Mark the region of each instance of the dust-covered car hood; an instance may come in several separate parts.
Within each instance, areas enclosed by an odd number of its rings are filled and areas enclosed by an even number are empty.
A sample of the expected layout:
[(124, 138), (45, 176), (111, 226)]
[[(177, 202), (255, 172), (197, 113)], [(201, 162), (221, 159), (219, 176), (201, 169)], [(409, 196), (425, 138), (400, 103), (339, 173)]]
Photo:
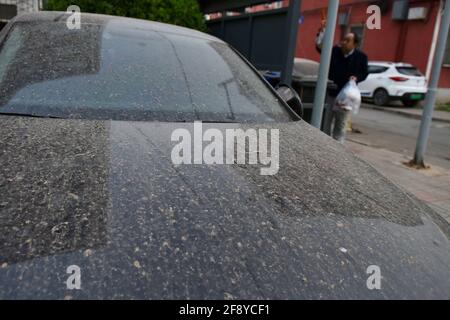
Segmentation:
[[(72, 299), (121, 298), (154, 299), (216, 299), (405, 298), (450, 298), (450, 248), (448, 224), (439, 220), (429, 208), (397, 187), (345, 148), (303, 122), (259, 126), (280, 129), (280, 169), (276, 176), (262, 176), (257, 165), (174, 165), (171, 160), (171, 134), (176, 127), (192, 130), (193, 124), (46, 119), (0, 116), (0, 298)], [(72, 265), (79, 266), (81, 274), (81, 290), (67, 290), (66, 281), (70, 275), (65, 271)], [(369, 290), (367, 268), (372, 265), (379, 266), (382, 278), (380, 290)], [(209, 124), (218, 128), (246, 127), (235, 124)]]

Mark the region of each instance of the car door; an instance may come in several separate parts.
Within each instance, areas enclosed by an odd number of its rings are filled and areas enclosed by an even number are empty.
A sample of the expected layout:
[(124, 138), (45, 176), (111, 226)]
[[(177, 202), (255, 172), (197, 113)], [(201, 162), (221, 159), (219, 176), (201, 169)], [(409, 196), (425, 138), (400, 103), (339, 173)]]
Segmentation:
[(358, 86), (361, 92), (361, 96), (364, 97), (372, 97), (375, 90), (383, 86), (382, 81), (383, 83), (383, 78), (381, 74), (387, 71), (388, 67), (380, 65), (369, 64), (368, 70), (369, 74), (366, 80), (358, 84)]

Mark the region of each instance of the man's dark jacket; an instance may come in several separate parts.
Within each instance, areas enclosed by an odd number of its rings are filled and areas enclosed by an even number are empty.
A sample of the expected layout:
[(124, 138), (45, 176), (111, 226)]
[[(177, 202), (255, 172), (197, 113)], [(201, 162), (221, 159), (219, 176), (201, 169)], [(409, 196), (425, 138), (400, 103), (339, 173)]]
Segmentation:
[(364, 53), (357, 49), (356, 48), (351, 55), (346, 58), (342, 52), (341, 48), (339, 46), (335, 46), (332, 51), (329, 75), (329, 79), (333, 81), (337, 86), (337, 90), (330, 90), (330, 95), (334, 97), (338, 95), (341, 90), (348, 82), (350, 77), (353, 76), (357, 77), (357, 83), (364, 81), (368, 75), (368, 58)]

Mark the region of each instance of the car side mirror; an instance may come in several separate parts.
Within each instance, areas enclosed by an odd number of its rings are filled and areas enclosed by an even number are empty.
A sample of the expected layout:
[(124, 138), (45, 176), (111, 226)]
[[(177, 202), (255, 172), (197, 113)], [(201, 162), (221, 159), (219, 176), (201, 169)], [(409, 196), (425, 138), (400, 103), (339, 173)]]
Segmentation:
[(303, 104), (298, 94), (291, 86), (285, 84), (281, 84), (277, 86), (276, 90), (279, 95), (301, 118), (303, 118)]

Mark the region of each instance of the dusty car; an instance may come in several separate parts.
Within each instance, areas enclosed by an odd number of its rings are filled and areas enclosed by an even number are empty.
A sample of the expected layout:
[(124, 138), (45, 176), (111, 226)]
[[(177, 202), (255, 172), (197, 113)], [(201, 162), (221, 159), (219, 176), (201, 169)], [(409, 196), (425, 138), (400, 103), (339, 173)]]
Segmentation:
[[(448, 223), (417, 199), (399, 188), (341, 145), (300, 119), (252, 66), (221, 40), (196, 31), (160, 23), (100, 15), (82, 14), (80, 30), (66, 27), (67, 13), (42, 12), (18, 17), (2, 29), (0, 40), (0, 299), (387, 299), (450, 299), (450, 235)], [(218, 134), (225, 130), (279, 130), (279, 170), (273, 175), (261, 175), (259, 164), (180, 164), (173, 161), (173, 133), (178, 129), (196, 136), (195, 127), (200, 121)]]

